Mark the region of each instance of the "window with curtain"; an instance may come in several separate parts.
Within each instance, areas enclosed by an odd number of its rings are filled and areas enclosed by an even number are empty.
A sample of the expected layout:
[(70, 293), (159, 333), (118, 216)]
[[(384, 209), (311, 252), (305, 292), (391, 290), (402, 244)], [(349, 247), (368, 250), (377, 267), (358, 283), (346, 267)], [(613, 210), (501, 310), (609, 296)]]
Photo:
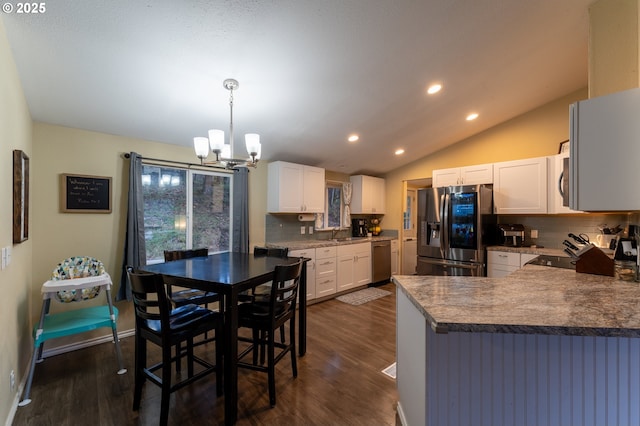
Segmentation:
[(343, 190), (341, 182), (326, 182), (325, 199), (325, 213), (323, 216), (323, 229), (341, 228), (341, 222), (343, 215), (343, 197), (342, 192)]
[(231, 247), (232, 217), (231, 199), (232, 181), (230, 174), (152, 165), (143, 165), (142, 180), (144, 207), (144, 226), (147, 264), (164, 261), (164, 250), (178, 250), (205, 247), (209, 248), (210, 253), (229, 251)]

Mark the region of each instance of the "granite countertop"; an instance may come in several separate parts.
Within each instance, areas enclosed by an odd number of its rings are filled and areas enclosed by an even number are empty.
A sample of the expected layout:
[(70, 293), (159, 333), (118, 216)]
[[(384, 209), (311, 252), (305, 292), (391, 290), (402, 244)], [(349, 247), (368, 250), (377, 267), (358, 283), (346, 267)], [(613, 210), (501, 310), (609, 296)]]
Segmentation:
[(398, 275), (391, 279), (422, 313), (433, 330), (440, 333), (455, 332), (489, 332), (497, 333), (600, 336), (640, 337), (640, 283), (623, 281), (612, 277), (578, 273), (573, 270), (532, 265), (527, 265), (504, 278)]
[(337, 240), (309, 240), (287, 241), (268, 243), (265, 245), (268, 247), (286, 247), (290, 250), (299, 250), (312, 248), (327, 247), (341, 245), (364, 243), (368, 242), (385, 241), (396, 240), (396, 237), (386, 236), (378, 236), (374, 237), (354, 237), (347, 239), (342, 238)]
[(561, 249), (555, 249), (551, 248), (530, 246), (528, 247), (498, 246), (488, 246), (486, 251), (497, 251), (517, 253), (533, 254), (542, 255), (548, 255), (557, 256), (568, 257), (566, 253)]

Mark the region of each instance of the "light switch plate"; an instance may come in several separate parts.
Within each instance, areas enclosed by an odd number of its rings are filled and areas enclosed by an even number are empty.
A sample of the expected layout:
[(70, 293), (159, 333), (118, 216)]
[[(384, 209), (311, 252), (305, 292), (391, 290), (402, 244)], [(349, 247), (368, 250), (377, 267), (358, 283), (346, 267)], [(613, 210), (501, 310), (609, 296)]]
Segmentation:
[(7, 254), (7, 249), (6, 247), (2, 247), (1, 252), (1, 262), (0, 269), (4, 270), (6, 268)]
[(300, 230), (300, 234), (303, 235), (305, 234), (306, 228), (305, 226), (301, 226)]
[(313, 230), (313, 226), (309, 226), (309, 230), (308, 232), (310, 235), (313, 234), (314, 228)]

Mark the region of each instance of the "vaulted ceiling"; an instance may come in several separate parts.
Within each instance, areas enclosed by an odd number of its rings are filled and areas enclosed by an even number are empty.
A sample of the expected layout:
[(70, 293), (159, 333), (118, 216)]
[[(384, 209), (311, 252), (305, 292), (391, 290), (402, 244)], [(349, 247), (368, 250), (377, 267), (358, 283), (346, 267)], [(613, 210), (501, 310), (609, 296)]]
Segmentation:
[[(299, 162), (345, 173), (382, 174), (588, 85), (587, 81), (588, 0), (192, 0), (111, 0), (107, 2), (60, 0), (45, 3), (46, 12), (38, 14), (5, 13), (1, 14), (33, 119), (54, 124), (192, 147), (193, 136), (206, 136), (208, 128), (229, 129), (229, 92), (221, 85), (225, 78), (236, 78), (240, 85), (234, 95), (235, 155), (245, 154), (241, 134), (255, 132), (261, 135), (263, 159)], [(439, 81), (444, 88), (435, 95), (426, 95), (428, 85)], [(480, 116), (470, 123), (464, 119), (472, 111)], [(347, 137), (356, 132), (360, 140), (349, 144)], [(401, 147), (405, 154), (393, 155)]]

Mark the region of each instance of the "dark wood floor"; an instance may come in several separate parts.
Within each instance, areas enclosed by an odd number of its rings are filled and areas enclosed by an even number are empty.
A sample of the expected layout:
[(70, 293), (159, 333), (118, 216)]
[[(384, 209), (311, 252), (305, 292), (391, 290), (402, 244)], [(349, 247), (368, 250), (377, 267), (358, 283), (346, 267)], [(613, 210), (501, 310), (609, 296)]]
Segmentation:
[[(312, 305), (308, 308), (308, 337), (307, 354), (298, 360), (298, 378), (292, 378), (290, 360), (287, 356), (278, 364), (276, 373), (277, 405), (272, 409), (268, 402), (266, 374), (244, 370), (239, 371), (239, 425), (395, 425), (397, 394), (395, 381), (380, 371), (395, 361), (395, 288), (392, 283), (380, 286), (393, 294), (356, 307), (334, 300)], [(13, 425), (155, 425), (158, 421), (160, 402), (159, 388), (149, 382), (145, 385), (141, 410), (132, 412), (133, 384), (133, 337), (121, 339), (124, 358), (129, 372), (121, 377), (116, 374), (116, 363), (112, 344), (104, 344), (49, 358), (36, 367), (32, 391), (32, 403), (25, 407), (18, 407)], [(175, 425), (223, 424), (224, 399), (215, 397), (215, 376), (208, 377), (172, 394), (169, 422)], [(199, 350), (207, 356), (213, 349), (202, 345)]]

